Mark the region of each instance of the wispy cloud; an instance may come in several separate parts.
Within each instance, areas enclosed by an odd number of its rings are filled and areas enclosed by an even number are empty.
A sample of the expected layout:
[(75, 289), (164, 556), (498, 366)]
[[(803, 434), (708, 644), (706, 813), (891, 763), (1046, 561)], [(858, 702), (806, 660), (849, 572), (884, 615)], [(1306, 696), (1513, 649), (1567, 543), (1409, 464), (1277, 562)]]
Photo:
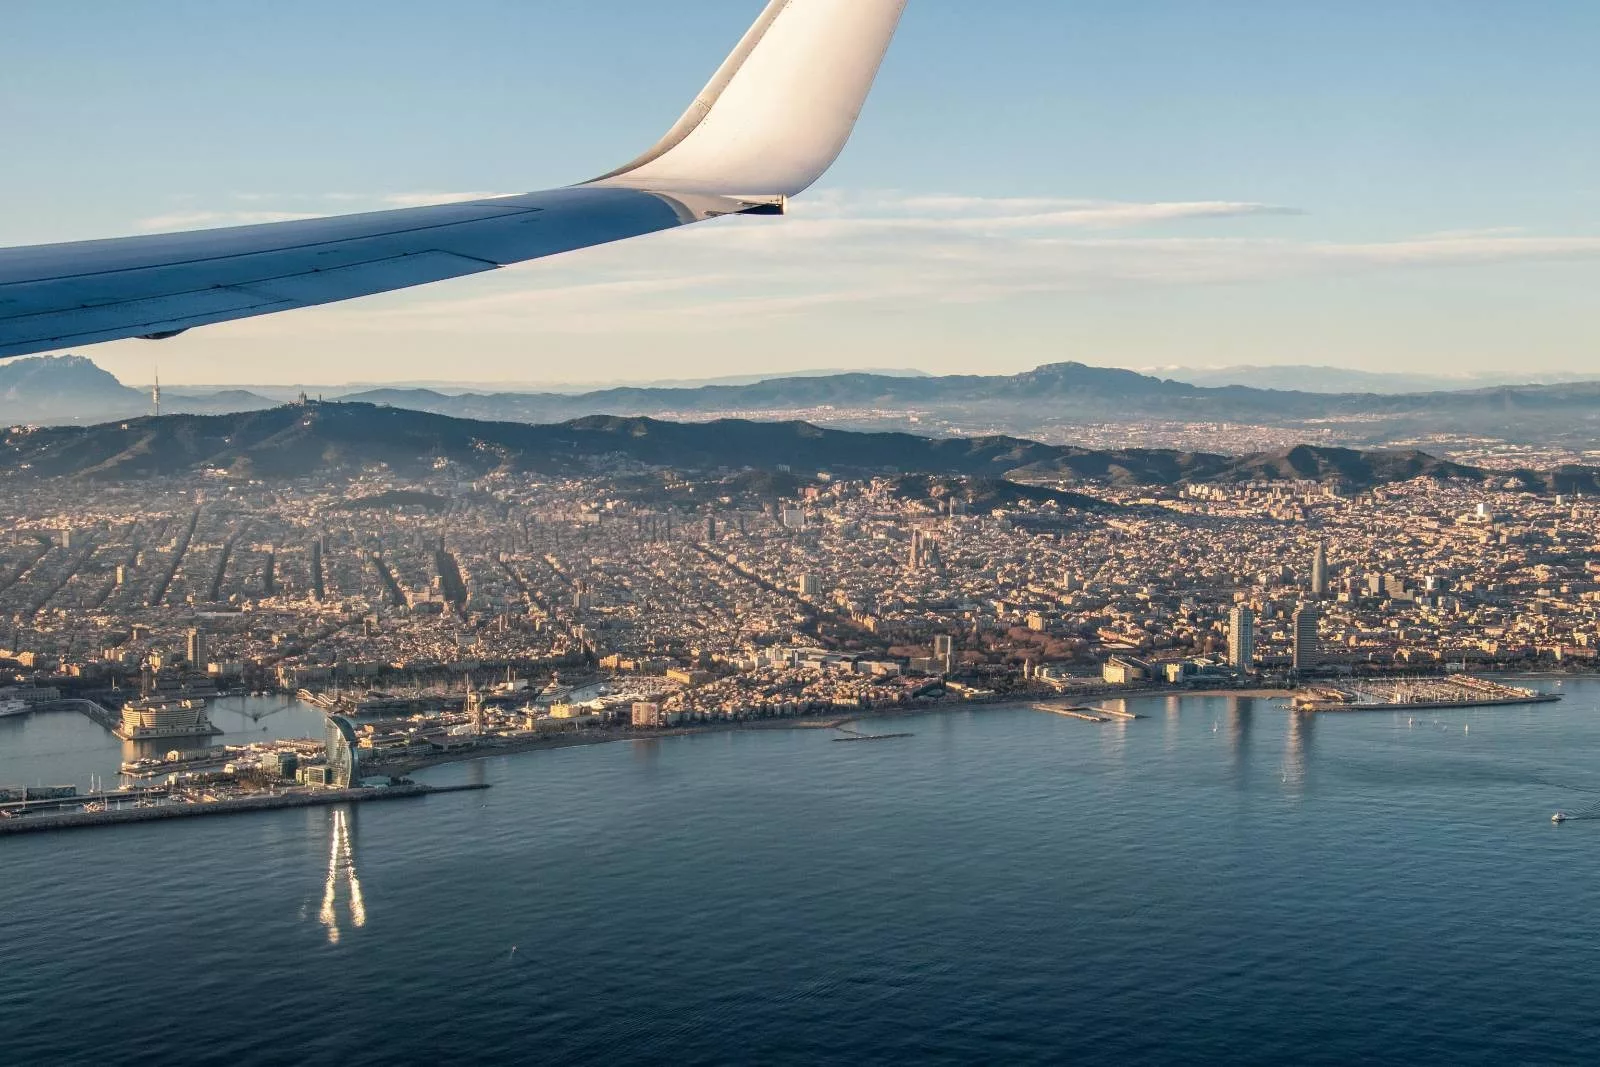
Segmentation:
[[(835, 193), (797, 202), (789, 219), (726, 219), (638, 242), (601, 247), (414, 293), (322, 311), (319, 328), (367, 333), (398, 329), (476, 334), (712, 334), (847, 309), (873, 308), (921, 309), (937, 305), (994, 303), (1020, 297), (1145, 287), (1185, 287), (1268, 283), (1288, 279), (1536, 262), (1600, 261), (1600, 237), (1536, 236), (1512, 228), (1400, 236), (1390, 241), (1338, 242), (1293, 236), (1304, 228), (1294, 207), (1226, 200), (1139, 202), (1037, 198), (938, 197)], [(265, 320), (231, 329), (290, 329), (293, 317), (281, 323)], [(1274, 218), (1288, 225), (1279, 236), (1262, 235)], [(1249, 219), (1243, 235), (1214, 230)]]

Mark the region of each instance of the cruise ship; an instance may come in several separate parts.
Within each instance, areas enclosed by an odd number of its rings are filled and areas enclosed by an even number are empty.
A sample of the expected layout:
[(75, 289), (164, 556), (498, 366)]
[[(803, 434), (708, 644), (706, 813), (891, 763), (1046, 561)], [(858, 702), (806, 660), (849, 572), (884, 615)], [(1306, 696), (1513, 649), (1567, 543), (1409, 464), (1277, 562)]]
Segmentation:
[(22, 701), (5, 700), (0, 702), (0, 718), (25, 715), (33, 710), (31, 705)]
[(120, 726), (115, 732), (122, 740), (141, 741), (177, 738), (214, 736), (223, 732), (212, 723), (206, 714), (206, 703), (203, 699), (189, 698), (167, 699), (157, 698), (132, 701), (122, 709)]

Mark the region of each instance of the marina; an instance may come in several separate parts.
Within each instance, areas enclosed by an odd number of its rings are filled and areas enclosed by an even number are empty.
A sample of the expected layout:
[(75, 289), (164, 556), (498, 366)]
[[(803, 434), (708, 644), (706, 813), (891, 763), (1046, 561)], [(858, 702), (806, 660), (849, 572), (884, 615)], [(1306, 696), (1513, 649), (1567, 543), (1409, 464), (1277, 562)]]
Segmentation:
[(1360, 681), (1337, 685), (1319, 685), (1306, 689), (1295, 697), (1295, 710), (1310, 712), (1354, 712), (1436, 710), (1459, 708), (1503, 707), (1557, 703), (1563, 696), (1528, 688), (1510, 686), (1486, 679), (1463, 675), (1447, 678), (1422, 678), (1393, 681)]

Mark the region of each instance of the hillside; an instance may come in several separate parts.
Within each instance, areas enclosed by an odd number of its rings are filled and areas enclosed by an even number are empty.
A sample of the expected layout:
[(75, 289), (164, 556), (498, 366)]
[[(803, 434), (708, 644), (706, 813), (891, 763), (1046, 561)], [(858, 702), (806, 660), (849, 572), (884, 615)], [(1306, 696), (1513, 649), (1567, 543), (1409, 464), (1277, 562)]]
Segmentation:
[[(840, 373), (796, 376), (730, 384), (611, 388), (587, 392), (447, 392), (425, 388), (376, 388), (336, 397), (345, 402), (388, 406), (474, 420), (542, 425), (599, 415), (675, 420), (746, 416), (764, 419), (803, 419), (854, 430), (892, 429), (960, 434), (973, 425), (1022, 438), (1072, 439), (1081, 428), (1120, 424), (1165, 427), (1154, 439), (1186, 443), (1195, 438), (1171, 428), (1222, 423), (1272, 428), (1266, 439), (1322, 439), (1335, 427), (1337, 442), (1358, 449), (1381, 449), (1395, 442), (1467, 436), (1479, 440), (1554, 445), (1581, 452), (1600, 429), (1600, 382), (1508, 386), (1437, 392), (1319, 392), (1315, 376), (1306, 378), (1306, 390), (1191, 384), (1124, 370), (1066, 362), (1011, 375), (908, 376), (900, 373)], [(135, 418), (149, 413), (150, 399), (80, 357), (37, 357), (0, 363), (0, 424), (68, 424)], [(169, 388), (163, 398), (163, 412), (205, 414), (269, 409), (275, 402), (246, 389), (193, 395)], [(1296, 368), (1279, 368), (1280, 373), (1260, 375), (1262, 384), (1294, 383)]]
[(555, 425), (483, 422), (365, 404), (328, 403), (215, 416), (174, 415), (83, 427), (12, 429), (0, 440), (0, 477), (119, 481), (208, 472), (239, 479), (326, 477), (379, 466), (411, 477), (451, 469), (468, 478), (498, 471), (562, 474), (664, 468), (704, 472), (761, 471), (812, 479), (817, 473), (959, 476), (983, 479), (1064, 478), (1075, 482), (1138, 486), (1304, 479), (1361, 488), (1418, 477), (1516, 479), (1532, 490), (1600, 492), (1600, 470), (1573, 466), (1550, 472), (1486, 472), (1414, 452), (1369, 452), (1309, 446), (1243, 456), (1161, 450), (1100, 451), (1054, 446), (1012, 437), (933, 438), (901, 433), (861, 433), (823, 428), (802, 422), (763, 423), (739, 420), (693, 423), (594, 415)]

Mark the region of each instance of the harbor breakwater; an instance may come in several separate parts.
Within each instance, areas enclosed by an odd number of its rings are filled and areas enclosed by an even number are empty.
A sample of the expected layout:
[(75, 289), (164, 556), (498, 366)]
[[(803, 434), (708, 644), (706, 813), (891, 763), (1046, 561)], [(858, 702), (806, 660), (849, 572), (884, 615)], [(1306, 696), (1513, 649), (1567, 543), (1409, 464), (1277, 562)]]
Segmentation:
[(487, 789), (489, 784), (476, 783), (450, 786), (432, 786), (416, 784), (307, 793), (289, 793), (233, 798), (201, 803), (159, 805), (93, 812), (78, 812), (61, 815), (29, 816), (0, 820), (0, 836), (90, 828), (165, 820), (227, 815), (341, 804), (407, 799), (439, 794)]

